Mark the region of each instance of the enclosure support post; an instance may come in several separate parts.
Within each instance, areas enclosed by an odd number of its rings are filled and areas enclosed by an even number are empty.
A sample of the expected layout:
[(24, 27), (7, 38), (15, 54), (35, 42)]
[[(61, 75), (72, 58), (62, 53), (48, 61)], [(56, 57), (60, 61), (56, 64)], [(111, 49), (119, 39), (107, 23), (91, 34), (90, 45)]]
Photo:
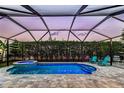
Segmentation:
[(22, 41), (22, 60), (24, 60), (24, 46)]
[(81, 42), (81, 46), (80, 55), (80, 61), (83, 62), (83, 47)]
[(110, 39), (110, 65), (112, 65), (113, 58), (112, 53), (112, 39)]
[(100, 52), (99, 53), (99, 59), (102, 59), (102, 51), (101, 42), (98, 43), (99, 49)]
[(9, 39), (7, 39), (7, 57), (6, 62), (7, 60), (7, 66), (9, 66)]
[(37, 50), (36, 48), (37, 54), (37, 60), (39, 60), (39, 52), (38, 54), (39, 50), (39, 42), (35, 42), (37, 43), (36, 47), (37, 45)]

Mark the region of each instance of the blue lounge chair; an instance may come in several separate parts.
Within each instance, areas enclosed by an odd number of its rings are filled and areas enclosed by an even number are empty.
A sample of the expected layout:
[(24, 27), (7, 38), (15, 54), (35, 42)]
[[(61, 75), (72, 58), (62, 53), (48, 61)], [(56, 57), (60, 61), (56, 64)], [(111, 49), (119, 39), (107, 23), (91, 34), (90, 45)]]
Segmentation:
[(97, 56), (92, 56), (90, 60), (91, 63), (96, 63), (97, 61)]
[(99, 63), (98, 61), (98, 65), (105, 66), (110, 65), (110, 56), (108, 55), (104, 57), (103, 60), (102, 59)]

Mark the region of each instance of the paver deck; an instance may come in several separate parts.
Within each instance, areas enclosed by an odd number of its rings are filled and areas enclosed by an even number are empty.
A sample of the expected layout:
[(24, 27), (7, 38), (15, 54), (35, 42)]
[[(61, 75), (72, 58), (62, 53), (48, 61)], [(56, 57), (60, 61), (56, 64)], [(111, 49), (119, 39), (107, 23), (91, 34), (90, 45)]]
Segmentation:
[(95, 64), (86, 63), (84, 64), (89, 64), (96, 67), (97, 69), (98, 70), (94, 73), (90, 75), (80, 74), (76, 74), (71, 75), (67, 74), (65, 75), (55, 75), (49, 74), (43, 75), (10, 75), (5, 71), (10, 67), (5, 67), (0, 69), (0, 87), (8, 88), (123, 88), (124, 86), (124, 69), (119, 68), (111, 66), (104, 67), (98, 66)]

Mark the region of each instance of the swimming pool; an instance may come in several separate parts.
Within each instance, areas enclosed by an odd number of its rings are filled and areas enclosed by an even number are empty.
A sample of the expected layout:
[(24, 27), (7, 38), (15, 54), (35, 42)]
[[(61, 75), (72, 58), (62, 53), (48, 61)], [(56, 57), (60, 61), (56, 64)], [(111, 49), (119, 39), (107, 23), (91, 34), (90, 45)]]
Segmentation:
[(46, 63), (42, 64), (38, 63), (30, 66), (19, 66), (21, 67), (17, 66), (18, 67), (14, 66), (11, 68), (6, 71), (9, 72), (11, 74), (92, 74), (95, 70), (96, 72), (96, 68), (92, 66), (84, 64), (70, 63)]

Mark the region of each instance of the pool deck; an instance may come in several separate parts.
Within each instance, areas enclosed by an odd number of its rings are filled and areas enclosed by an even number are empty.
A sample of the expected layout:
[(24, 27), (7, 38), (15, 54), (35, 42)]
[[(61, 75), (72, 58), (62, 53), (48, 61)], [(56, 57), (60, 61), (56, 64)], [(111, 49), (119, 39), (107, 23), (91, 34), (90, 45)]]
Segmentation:
[(0, 87), (3, 88), (124, 88), (124, 69), (119, 68), (111, 66), (103, 67), (97, 65), (95, 64), (85, 63), (83, 64), (88, 64), (93, 66), (97, 68), (97, 71), (91, 75), (79, 74), (74, 74), (68, 75), (70, 74), (62, 75), (51, 75), (53, 74), (45, 75), (14, 75), (10, 75), (5, 71), (10, 67), (12, 66), (1, 68), (0, 71)]

